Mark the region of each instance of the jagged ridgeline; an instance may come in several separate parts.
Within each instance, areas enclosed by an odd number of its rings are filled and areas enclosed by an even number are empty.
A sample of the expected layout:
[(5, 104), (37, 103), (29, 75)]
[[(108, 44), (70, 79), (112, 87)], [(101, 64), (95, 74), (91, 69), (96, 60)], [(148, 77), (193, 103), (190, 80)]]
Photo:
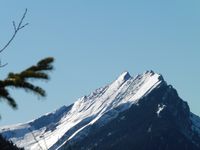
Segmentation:
[(3, 136), (12, 141), (18, 146), (33, 150), (37, 149), (62, 150), (131, 150), (158, 150), (162, 149), (169, 150), (200, 150), (200, 118), (191, 112), (187, 103), (180, 98), (176, 90), (170, 85), (169, 86), (162, 76), (152, 71), (147, 71), (132, 78), (128, 72), (122, 73), (115, 81), (103, 87), (96, 90), (90, 94), (79, 98), (76, 102), (69, 106), (63, 106), (53, 112), (45, 114), (39, 118), (23, 124), (0, 127), (0, 132)]

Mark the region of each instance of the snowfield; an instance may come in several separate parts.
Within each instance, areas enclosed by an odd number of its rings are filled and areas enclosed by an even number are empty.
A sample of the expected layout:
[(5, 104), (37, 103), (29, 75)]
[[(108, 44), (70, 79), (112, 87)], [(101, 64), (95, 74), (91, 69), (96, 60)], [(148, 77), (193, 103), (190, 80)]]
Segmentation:
[[(157, 74), (152, 71), (148, 71), (144, 73), (135, 77), (131, 77), (128, 72), (122, 73), (115, 81), (108, 85), (102, 88), (97, 89), (89, 95), (78, 99), (75, 103), (69, 106), (64, 106), (53, 112), (45, 115), (37, 119), (23, 124), (19, 124), (8, 126), (1, 127), (0, 130), (1, 134), (8, 139), (12, 140), (18, 147), (23, 147), (27, 150), (33, 150), (48, 149), (53, 150), (58, 149), (69, 140), (78, 140), (82, 134), (87, 134), (87, 130), (82, 130), (98, 121), (99, 125), (103, 125), (117, 116), (121, 112), (130, 108), (130, 106), (137, 103), (141, 98), (145, 96), (149, 93), (155, 88), (159, 87), (160, 84), (165, 83), (161, 75)], [(199, 118), (193, 116), (193, 122), (198, 122), (198, 127), (195, 128), (197, 131), (200, 127)], [(163, 110), (165, 106), (158, 106), (158, 112), (154, 112), (158, 114)]]

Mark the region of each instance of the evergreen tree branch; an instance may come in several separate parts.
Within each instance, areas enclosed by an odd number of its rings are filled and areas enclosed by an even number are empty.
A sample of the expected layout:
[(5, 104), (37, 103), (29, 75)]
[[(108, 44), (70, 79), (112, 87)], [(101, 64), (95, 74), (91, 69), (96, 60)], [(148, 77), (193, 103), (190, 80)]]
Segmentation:
[(4, 88), (0, 88), (1, 97), (5, 100), (6, 100), (9, 105), (13, 108), (17, 108), (17, 105), (15, 101), (10, 95), (8, 91)]
[(43, 97), (47, 96), (46, 95), (46, 93), (44, 89), (38, 86), (36, 86), (29, 82), (29, 79), (36, 79), (49, 80), (49, 75), (48, 77), (47, 71), (49, 71), (53, 70), (53, 68), (52, 64), (54, 60), (54, 58), (50, 57), (47, 58), (43, 59), (37, 63), (38, 64), (31, 67), (30, 67), (19, 73), (9, 73), (7, 78), (4, 80), (0, 80), (0, 98), (1, 98), (5, 99), (12, 108), (17, 108), (17, 105), (14, 99), (14, 98), (11, 97), (7, 89), (7, 88), (11, 87), (12, 88), (18, 88), (23, 89), (27, 92), (32, 92), (36, 95)]
[(53, 68), (53, 66), (51, 65), (54, 60), (54, 58), (52, 57), (47, 57), (49, 58), (42, 59), (42, 60), (38, 62), (36, 66), (32, 66), (24, 71), (36, 71), (34, 72), (41, 71), (45, 71), (46, 69), (46, 71), (54, 69)]

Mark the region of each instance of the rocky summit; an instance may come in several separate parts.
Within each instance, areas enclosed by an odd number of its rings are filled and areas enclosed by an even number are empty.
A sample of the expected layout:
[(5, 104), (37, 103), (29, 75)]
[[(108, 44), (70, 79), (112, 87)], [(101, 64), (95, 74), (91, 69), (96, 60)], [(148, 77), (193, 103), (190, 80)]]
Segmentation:
[(191, 112), (190, 111), (188, 104), (179, 97), (177, 91), (172, 86), (167, 84), (162, 75), (156, 73), (152, 71), (147, 71), (132, 78), (128, 72), (123, 73), (113, 82), (104, 87), (98, 89), (87, 96), (83, 96), (70, 106), (63, 106), (57, 110), (42, 116), (37, 119), (21, 124), (5, 126), (0, 128), (0, 132), (6, 139), (10, 140), (19, 147), (23, 147), (28, 150), (46, 149), (53, 150), (180, 150), (200, 150), (200, 118)]

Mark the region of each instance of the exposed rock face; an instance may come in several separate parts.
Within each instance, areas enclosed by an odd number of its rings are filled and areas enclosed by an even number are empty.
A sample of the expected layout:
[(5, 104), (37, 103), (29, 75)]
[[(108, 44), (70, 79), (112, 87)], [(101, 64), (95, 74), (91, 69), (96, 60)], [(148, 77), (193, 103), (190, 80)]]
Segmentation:
[(176, 90), (172, 86), (167, 84), (161, 75), (157, 74), (152, 71), (148, 71), (132, 78), (128, 72), (122, 73), (115, 81), (102, 88), (96, 90), (87, 96), (80, 98), (73, 104), (69, 106), (64, 106), (53, 112), (47, 114), (39, 118), (23, 124), (1, 127), (0, 132), (3, 136), (12, 141), (19, 147), (23, 147), (28, 150), (46, 149), (53, 150), (200, 150), (200, 118), (190, 112), (188, 104), (179, 97)]
[(90, 127), (90, 133), (80, 141), (76, 142), (69, 142), (64, 145), (61, 149), (65, 149), (102, 150), (146, 150), (179, 150), (177, 149), (186, 150), (199, 150), (200, 139), (193, 131), (191, 127), (192, 122), (190, 118), (191, 114), (187, 103), (180, 99), (176, 91), (173, 87), (164, 83), (156, 88), (150, 93), (139, 101), (137, 105), (134, 105), (129, 109), (119, 114), (119, 116), (104, 126), (99, 128), (98, 122)]

